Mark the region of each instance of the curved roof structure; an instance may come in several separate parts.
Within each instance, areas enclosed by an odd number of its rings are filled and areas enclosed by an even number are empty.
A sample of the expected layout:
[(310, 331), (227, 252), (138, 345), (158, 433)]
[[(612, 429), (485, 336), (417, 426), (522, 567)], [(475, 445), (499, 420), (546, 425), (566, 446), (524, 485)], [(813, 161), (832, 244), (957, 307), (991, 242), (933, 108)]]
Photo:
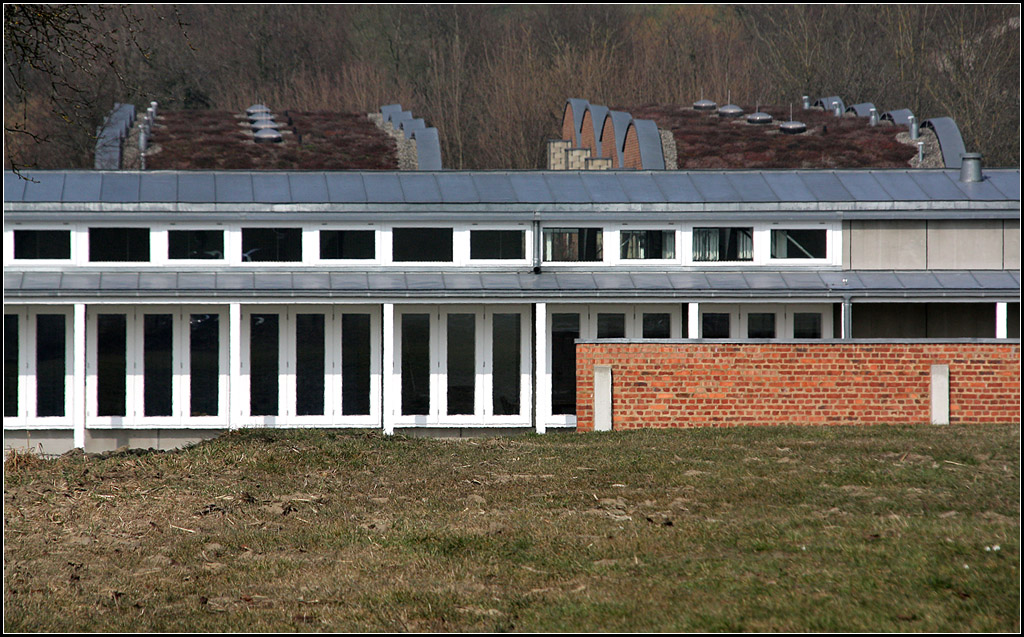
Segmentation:
[(436, 128), (417, 128), (412, 131), (410, 138), (416, 141), (417, 157), (417, 165), (419, 170), (442, 170), (440, 146), (438, 132)]
[(960, 168), (962, 164), (962, 156), (967, 152), (959, 128), (953, 119), (948, 117), (940, 117), (926, 120), (921, 123), (922, 127), (929, 128), (935, 132), (939, 142), (945, 168)]
[(814, 102), (813, 106), (822, 108), (828, 111), (833, 111), (838, 103), (841, 112), (845, 112), (845, 107), (842, 99), (838, 96), (830, 96), (828, 97), (822, 97)]
[(660, 135), (657, 125), (653, 120), (640, 120), (634, 119), (628, 125), (636, 130), (642, 168), (646, 170), (665, 170), (665, 164)]
[(848, 113), (852, 112), (858, 117), (863, 117), (865, 118), (870, 117), (870, 111), (875, 107), (873, 103), (860, 103), (847, 107), (844, 111)]
[(406, 138), (410, 138), (415, 131), (421, 129), (426, 128), (425, 120), (422, 118), (414, 118), (400, 121), (399, 127), (403, 132)]
[(897, 110), (887, 111), (880, 116), (880, 120), (893, 122), (894, 124), (907, 126), (911, 125), (909, 119), (914, 114), (908, 109), (899, 109)]
[(581, 139), (580, 135), (583, 122), (583, 116), (589, 104), (587, 100), (576, 98), (568, 98), (563, 115), (563, 133), (565, 129), (566, 118), (571, 118), (572, 126), (574, 137), (572, 141), (575, 146), (579, 147), (581, 143)]
[(623, 148), (629, 123), (633, 120), (631, 113), (620, 111), (610, 111), (605, 118), (602, 128), (600, 138), (604, 138), (607, 127), (611, 125), (614, 136), (614, 140), (608, 140), (604, 143), (611, 141), (613, 148), (607, 148), (603, 147), (603, 156), (614, 157), (615, 160), (614, 167), (619, 168), (623, 167)]
[[(606, 117), (610, 109), (605, 106), (588, 104), (582, 122), (580, 136), (580, 147), (592, 147), (592, 157), (602, 157), (601, 134)], [(593, 147), (589, 143), (593, 139)]]

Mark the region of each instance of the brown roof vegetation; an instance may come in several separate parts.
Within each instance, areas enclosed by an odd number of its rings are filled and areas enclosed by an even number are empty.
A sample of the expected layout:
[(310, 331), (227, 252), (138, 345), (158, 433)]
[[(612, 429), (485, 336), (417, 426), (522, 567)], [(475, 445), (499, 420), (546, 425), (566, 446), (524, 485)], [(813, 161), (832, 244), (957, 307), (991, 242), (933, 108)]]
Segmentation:
[(370, 121), (366, 114), (317, 111), (287, 111), (274, 114), (282, 135), (281, 143), (255, 143), (247, 120), (242, 114), (225, 111), (208, 111), (187, 110), (161, 112), (153, 129), (146, 161), (148, 169), (270, 169), (341, 170), (350, 169), (373, 170), (398, 169), (397, 146), (394, 140)]
[(660, 128), (671, 130), (677, 143), (678, 169), (734, 169), (893, 168), (905, 168), (916, 154), (916, 148), (898, 141), (895, 136), (908, 128), (885, 123), (870, 127), (867, 119), (848, 116), (837, 118), (830, 112), (814, 109), (806, 111), (798, 108), (793, 113), (793, 119), (807, 124), (807, 133), (789, 136), (780, 132), (778, 123), (790, 120), (789, 108), (761, 106), (759, 110), (773, 115), (773, 124), (755, 125), (746, 123), (746, 115), (756, 111), (754, 105), (741, 105), (745, 115), (734, 119), (720, 118), (717, 113), (699, 112), (687, 107), (646, 105), (637, 107), (614, 107), (631, 114), (635, 119), (653, 119)]

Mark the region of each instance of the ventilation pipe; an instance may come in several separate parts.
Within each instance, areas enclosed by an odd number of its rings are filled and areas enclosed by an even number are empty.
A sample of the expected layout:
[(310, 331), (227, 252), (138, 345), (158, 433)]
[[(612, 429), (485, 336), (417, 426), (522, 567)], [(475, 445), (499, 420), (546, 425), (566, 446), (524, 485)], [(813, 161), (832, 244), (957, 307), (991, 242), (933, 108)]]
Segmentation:
[(805, 95), (803, 97), (802, 95), (803, 110), (809, 110), (811, 106), (810, 100), (810, 96)]
[(919, 141), (917, 144), (918, 148), (918, 165), (920, 168), (923, 164), (924, 156), (924, 143)]
[(869, 126), (877, 126), (879, 121), (877, 109), (875, 108), (871, 108), (869, 118)]
[(978, 153), (966, 153), (961, 155), (962, 161), (960, 176), (960, 181), (966, 183), (974, 183), (983, 181), (981, 165), (982, 154)]
[(842, 105), (839, 101), (833, 103), (835, 117), (840, 118), (843, 116), (843, 112)]
[(910, 129), (910, 138), (913, 140), (917, 140), (920, 136), (920, 126), (917, 119), (915, 115), (910, 115), (908, 119), (909, 119)]

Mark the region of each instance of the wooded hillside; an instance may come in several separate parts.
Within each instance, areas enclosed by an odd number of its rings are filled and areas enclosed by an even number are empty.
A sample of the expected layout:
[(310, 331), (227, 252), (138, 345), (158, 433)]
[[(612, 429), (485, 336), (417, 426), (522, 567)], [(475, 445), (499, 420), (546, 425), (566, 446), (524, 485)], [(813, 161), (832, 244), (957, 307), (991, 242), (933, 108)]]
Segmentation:
[(438, 129), (446, 168), (537, 168), (543, 165), (544, 140), (557, 136), (566, 97), (582, 97), (594, 103), (627, 107), (654, 103), (687, 105), (703, 96), (712, 100), (800, 107), (800, 96), (840, 95), (846, 103), (873, 102), (881, 111), (907, 107), (921, 118), (951, 116), (959, 124), (968, 150), (983, 152), (986, 165), (1020, 165), (1020, 5), (668, 6), (553, 5), (541, 6), (348, 6), (199, 5), (163, 6), (6, 5), (4, 10), (6, 166), (90, 167), (95, 128), (114, 101), (145, 104), (154, 99), (167, 109), (193, 108), (239, 111), (258, 100), (279, 109), (369, 112), (396, 101)]

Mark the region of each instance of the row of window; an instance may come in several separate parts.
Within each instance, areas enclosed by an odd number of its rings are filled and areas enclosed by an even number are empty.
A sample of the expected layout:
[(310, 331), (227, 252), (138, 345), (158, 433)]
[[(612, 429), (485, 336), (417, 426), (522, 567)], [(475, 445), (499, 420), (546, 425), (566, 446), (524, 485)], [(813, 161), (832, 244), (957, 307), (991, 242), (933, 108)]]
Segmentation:
[[(456, 230), (449, 227), (391, 227), (391, 262), (426, 263), (451, 263), (456, 261)], [(696, 263), (755, 261), (755, 232), (753, 227), (693, 227), (690, 260)], [(241, 228), (241, 241), (235, 252), (240, 262), (303, 262), (303, 228), (294, 227)], [(151, 258), (151, 234), (149, 228), (125, 227), (96, 227), (88, 229), (88, 262), (149, 262)], [(546, 262), (601, 262), (605, 260), (604, 228), (595, 227), (542, 229), (542, 259)], [(825, 228), (795, 229), (771, 228), (763, 230), (770, 246), (770, 260), (826, 260), (829, 256), (829, 234)], [(680, 256), (677, 246), (680, 235), (678, 230), (622, 229), (613, 233), (618, 242), (618, 259), (625, 261), (647, 260), (674, 261)], [(173, 229), (166, 232), (166, 256), (168, 260), (224, 260), (229, 253), (223, 229)], [(325, 261), (373, 261), (379, 259), (376, 231), (361, 229), (329, 230), (318, 230), (318, 259)], [(468, 259), (475, 261), (521, 261), (528, 258), (526, 230), (472, 230), (468, 231)], [(15, 260), (67, 260), (72, 258), (72, 230), (13, 230)]]

